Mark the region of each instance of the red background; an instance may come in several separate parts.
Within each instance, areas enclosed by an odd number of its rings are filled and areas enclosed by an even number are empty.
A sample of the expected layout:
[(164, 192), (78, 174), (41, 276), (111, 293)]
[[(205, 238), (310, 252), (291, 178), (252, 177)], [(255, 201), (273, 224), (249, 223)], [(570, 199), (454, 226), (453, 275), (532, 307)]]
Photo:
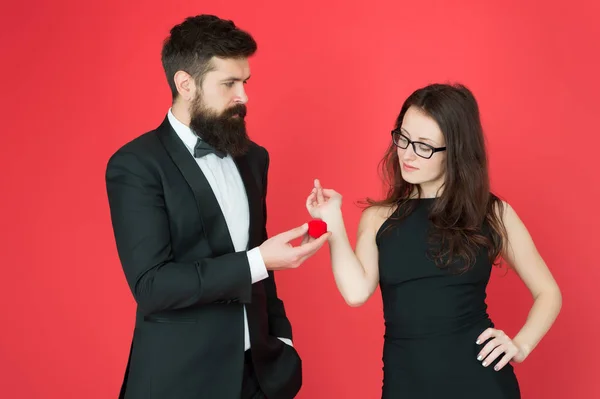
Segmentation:
[[(512, 204), (523, 219), (563, 291), (564, 305), (556, 324), (526, 362), (516, 367), (524, 398), (598, 398), (599, 320), (597, 288), (600, 275), (596, 254), (598, 215), (598, 103), (600, 63), (596, 61), (600, 32), (598, 2), (578, 0), (560, 3), (504, 1), (502, 6), (477, 1), (377, 2), (307, 1), (296, 4), (278, 1), (87, 2), (62, 0), (17, 2), (3, 8), (0, 24), (2, 43), (2, 132), (0, 136), (3, 237), (0, 300), (3, 306), (0, 333), (0, 396), (7, 398), (116, 398), (123, 374), (133, 326), (134, 304), (120, 267), (113, 239), (104, 184), (106, 159), (123, 143), (160, 124), (171, 102), (160, 62), (160, 46), (170, 27), (189, 15), (205, 12), (231, 18), (257, 38), (260, 52), (252, 59), (248, 122), (252, 137), (271, 151), (268, 227), (271, 235), (306, 221), (304, 203), (314, 177), (345, 195), (344, 209), (350, 236), (354, 238), (360, 211), (352, 202), (381, 192), (376, 166), (388, 143), (390, 129), (404, 99), (416, 88), (435, 81), (460, 81), (471, 87), (478, 98), (489, 145), (494, 190)], [(297, 270), (279, 273), (279, 289), (295, 329), (295, 343), (304, 359), (304, 386), (298, 398), (375, 398), (380, 396), (383, 323), (379, 290), (363, 308), (348, 308), (334, 286), (326, 248)], [(528, 291), (513, 273), (495, 272), (489, 290), (490, 313), (499, 327), (514, 335), (524, 322), (532, 302)]]

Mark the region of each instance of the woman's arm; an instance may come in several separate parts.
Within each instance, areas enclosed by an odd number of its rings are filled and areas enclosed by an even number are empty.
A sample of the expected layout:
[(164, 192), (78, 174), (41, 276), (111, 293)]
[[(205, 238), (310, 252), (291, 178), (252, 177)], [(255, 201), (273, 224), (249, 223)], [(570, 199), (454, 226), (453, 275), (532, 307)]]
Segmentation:
[(378, 251), (375, 240), (377, 230), (381, 225), (381, 208), (373, 207), (366, 209), (363, 213), (359, 223), (357, 235), (356, 252), (354, 252), (350, 243), (345, 226), (341, 209), (342, 196), (333, 190), (322, 189), (317, 179), (315, 183), (315, 188), (307, 200), (307, 208), (312, 217), (321, 219), (327, 223), (328, 229), (331, 233), (329, 240), (332, 269), (338, 289), (348, 305), (355, 307), (363, 304), (368, 300), (375, 290), (379, 282), (378, 263)]
[(348, 305), (355, 307), (364, 304), (370, 297), (377, 287), (379, 278), (378, 267), (378, 251), (375, 240), (374, 220), (377, 212), (377, 208), (368, 208), (363, 213), (360, 220), (357, 235), (356, 252), (353, 251), (348, 238), (342, 215), (340, 210), (326, 221), (332, 234), (329, 241), (332, 269), (338, 289)]
[[(507, 234), (506, 244), (502, 256), (514, 269), (532, 294), (534, 302), (524, 325), (512, 340), (518, 351), (511, 359), (518, 363), (523, 361), (538, 344), (551, 327), (558, 315), (562, 305), (562, 296), (559, 288), (550, 271), (538, 251), (527, 229), (514, 210), (505, 202), (502, 218)], [(479, 342), (483, 342), (495, 334), (486, 330), (479, 338)], [(506, 356), (498, 364), (498, 369), (508, 362)], [(480, 354), (483, 359), (487, 356), (486, 345)], [(485, 361), (489, 365), (493, 359)]]
[(522, 222), (510, 205), (506, 204), (503, 220), (507, 231), (507, 247), (503, 254), (503, 258), (512, 266), (532, 294), (534, 302), (524, 326), (513, 339), (527, 356), (537, 345), (550, 328), (558, 315), (562, 305), (562, 296), (558, 286), (546, 264), (538, 252), (530, 235)]

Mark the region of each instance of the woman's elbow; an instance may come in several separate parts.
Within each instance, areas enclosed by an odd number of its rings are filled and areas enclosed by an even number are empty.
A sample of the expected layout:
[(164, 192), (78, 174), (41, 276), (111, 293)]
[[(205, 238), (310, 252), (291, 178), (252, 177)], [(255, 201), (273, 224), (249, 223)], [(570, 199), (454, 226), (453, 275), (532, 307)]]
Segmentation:
[(539, 293), (534, 299), (537, 300), (544, 297), (544, 301), (553, 303), (558, 312), (562, 306), (562, 293), (558, 285), (552, 285), (554, 286), (548, 287)]
[(344, 295), (344, 299), (347, 305), (351, 307), (359, 307), (366, 303), (370, 296), (369, 294), (365, 293), (360, 293), (362, 294)]

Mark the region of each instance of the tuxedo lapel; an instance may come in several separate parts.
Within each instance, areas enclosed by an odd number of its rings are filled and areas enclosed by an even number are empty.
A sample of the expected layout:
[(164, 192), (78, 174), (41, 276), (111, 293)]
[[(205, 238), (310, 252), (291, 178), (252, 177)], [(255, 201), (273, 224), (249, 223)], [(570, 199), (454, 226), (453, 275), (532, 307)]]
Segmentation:
[(262, 198), (256, 177), (252, 173), (249, 156), (245, 154), (234, 159), (245, 187), (248, 200), (249, 212), (249, 233), (248, 248), (252, 248), (260, 245), (261, 230), (263, 214), (262, 207)]
[(166, 118), (157, 130), (158, 136), (171, 158), (178, 168), (193, 192), (206, 236), (214, 256), (218, 256), (235, 252), (229, 231), (222, 211), (209, 183), (193, 157), (174, 131), (167, 118)]

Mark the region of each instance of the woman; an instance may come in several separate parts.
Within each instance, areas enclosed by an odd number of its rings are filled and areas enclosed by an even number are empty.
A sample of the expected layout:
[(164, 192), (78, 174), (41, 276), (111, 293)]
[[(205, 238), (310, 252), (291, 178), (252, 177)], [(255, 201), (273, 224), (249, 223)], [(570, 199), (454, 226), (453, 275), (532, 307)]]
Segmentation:
[[(511, 363), (523, 362), (550, 328), (559, 312), (562, 300), (560, 290), (536, 248), (527, 230), (513, 209), (490, 191), (486, 154), (477, 101), (465, 86), (435, 84), (417, 90), (404, 102), (392, 134), (392, 141), (382, 163), (389, 185), (387, 197), (379, 202), (370, 200), (360, 219), (355, 253), (349, 243), (341, 211), (342, 196), (333, 190), (322, 188), (318, 179), (306, 203), (310, 216), (325, 220), (331, 233), (329, 240), (332, 268), (338, 289), (350, 307), (365, 304), (379, 283), (382, 293), (385, 324), (383, 398), (520, 399), (519, 386)], [(486, 311), (485, 292), (492, 268), (501, 258), (513, 268), (531, 292), (535, 301), (523, 328), (512, 338), (495, 327)]]

